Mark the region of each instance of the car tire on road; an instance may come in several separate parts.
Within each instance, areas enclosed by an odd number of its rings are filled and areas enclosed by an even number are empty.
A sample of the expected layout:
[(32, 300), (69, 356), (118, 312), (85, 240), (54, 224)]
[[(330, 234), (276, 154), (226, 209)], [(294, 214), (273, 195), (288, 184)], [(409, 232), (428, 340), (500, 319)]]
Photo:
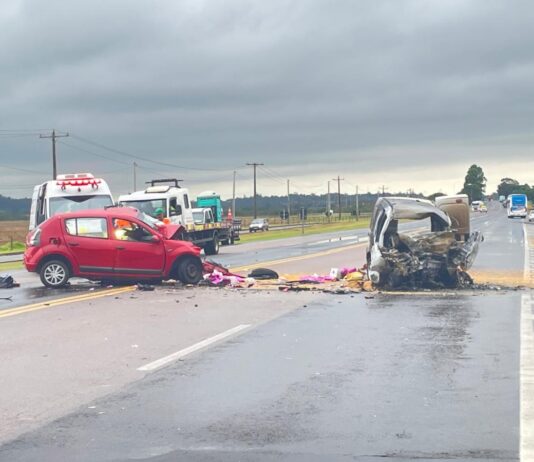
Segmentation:
[(52, 260), (43, 264), (40, 270), (40, 277), (41, 281), (46, 287), (53, 288), (58, 288), (62, 287), (66, 285), (70, 277), (70, 270), (68, 266), (63, 261), (59, 260)]
[(197, 257), (191, 256), (186, 256), (180, 260), (177, 270), (178, 278), (182, 283), (187, 284), (195, 284), (199, 282), (202, 278), (203, 274), (203, 268), (201, 260)]
[(205, 245), (204, 250), (205, 254), (208, 255), (216, 255), (219, 253), (220, 243), (219, 238), (217, 234), (214, 234), (213, 240)]

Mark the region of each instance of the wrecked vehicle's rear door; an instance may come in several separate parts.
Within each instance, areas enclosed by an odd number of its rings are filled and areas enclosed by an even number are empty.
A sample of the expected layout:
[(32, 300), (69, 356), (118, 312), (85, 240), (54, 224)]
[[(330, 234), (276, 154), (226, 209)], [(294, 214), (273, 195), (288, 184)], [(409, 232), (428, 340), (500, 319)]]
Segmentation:
[[(452, 287), (458, 284), (464, 271), (469, 269), (476, 255), (480, 238), (479, 233), (469, 236), (453, 231), (450, 217), (442, 210), (429, 201), (421, 199), (389, 197), (379, 199), (376, 203), (369, 234), (369, 246), (367, 254), (368, 273), (371, 280), (376, 286), (388, 288)], [(398, 233), (399, 220), (424, 220), (429, 219), (430, 225), (428, 232), (414, 236)], [(464, 229), (466, 224), (462, 222)]]
[(465, 240), (469, 239), (470, 231), (470, 213), (469, 200), (467, 194), (459, 194), (461, 195), (449, 196), (440, 196), (435, 199), (436, 206), (448, 214), (451, 220), (451, 226), (452, 230), (457, 236), (457, 240)]

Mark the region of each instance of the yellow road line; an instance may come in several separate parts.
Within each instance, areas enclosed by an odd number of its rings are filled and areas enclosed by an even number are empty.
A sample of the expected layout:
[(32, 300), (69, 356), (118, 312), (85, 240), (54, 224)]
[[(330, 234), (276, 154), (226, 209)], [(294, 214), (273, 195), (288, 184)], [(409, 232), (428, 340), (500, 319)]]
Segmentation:
[(134, 286), (127, 286), (129, 287), (124, 287), (87, 293), (75, 296), (67, 297), (54, 300), (45, 301), (37, 303), (0, 311), (0, 318), (12, 316), (49, 308), (70, 303), (90, 300), (103, 297), (115, 295), (134, 290)]
[(266, 267), (278, 265), (286, 263), (304, 260), (319, 257), (325, 256), (360, 247), (366, 246), (367, 242), (364, 243), (354, 244), (319, 252), (298, 256), (268, 261), (259, 262), (241, 266), (233, 268), (229, 268), (231, 272), (236, 272), (243, 271), (260, 267)]

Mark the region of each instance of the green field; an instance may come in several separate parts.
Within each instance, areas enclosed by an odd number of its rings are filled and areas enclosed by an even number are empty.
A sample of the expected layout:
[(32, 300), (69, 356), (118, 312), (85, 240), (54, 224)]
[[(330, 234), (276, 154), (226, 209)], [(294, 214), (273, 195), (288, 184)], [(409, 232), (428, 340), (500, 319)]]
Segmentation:
[[(366, 217), (361, 219), (358, 221), (345, 221), (328, 224), (315, 224), (304, 228), (304, 235), (318, 234), (339, 231), (344, 231), (356, 229), (368, 228), (369, 224), (370, 218)], [(302, 229), (300, 228), (282, 229), (280, 230), (272, 229), (266, 232), (261, 232), (242, 234), (239, 242), (244, 243), (279, 239), (300, 236), (302, 235)]]
[(23, 242), (15, 241), (12, 243), (8, 242), (1, 245), (0, 246), (0, 255), (3, 254), (17, 252), (24, 252), (25, 248), (25, 244)]

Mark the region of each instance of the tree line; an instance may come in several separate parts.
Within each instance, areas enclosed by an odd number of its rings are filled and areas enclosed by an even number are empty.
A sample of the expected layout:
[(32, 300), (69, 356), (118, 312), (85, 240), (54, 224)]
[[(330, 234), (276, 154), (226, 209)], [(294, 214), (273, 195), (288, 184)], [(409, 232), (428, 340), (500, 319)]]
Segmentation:
[[(467, 194), (471, 202), (474, 200), (486, 200), (486, 182), (487, 180), (481, 167), (473, 163), (469, 168), (465, 177), (463, 187), (460, 193)], [(534, 185), (531, 186), (525, 183), (523, 184), (512, 178), (506, 177), (501, 179), (496, 192), (492, 196), (496, 199), (503, 196), (506, 197), (511, 194), (525, 194), (530, 202), (534, 202)]]
[[(309, 214), (328, 212), (328, 194), (291, 194), (289, 200), (287, 196), (257, 196), (257, 206), (258, 214), (268, 216), (278, 215), (282, 210), (287, 210), (289, 204), (292, 216), (298, 214), (301, 208), (305, 208)], [(339, 204), (343, 213), (355, 214), (358, 207), (360, 214), (371, 213), (379, 194), (368, 193), (359, 194), (357, 199), (355, 194), (341, 194), (339, 199), (337, 193), (330, 194), (330, 209), (335, 213), (339, 213)], [(469, 168), (464, 179), (463, 187), (459, 193), (468, 195), (470, 201), (486, 199), (486, 179), (483, 168), (473, 163)], [(14, 199), (0, 195), (0, 220), (28, 220), (31, 202), (30, 198)], [(520, 184), (517, 180), (507, 177), (502, 179), (494, 196), (507, 196), (513, 193), (519, 193), (526, 194), (529, 200), (534, 202), (534, 185)], [(252, 216), (254, 208), (254, 201), (253, 197), (236, 198), (236, 208), (237, 216)], [(232, 205), (232, 200), (224, 200), (223, 205), (226, 212)], [(436, 193), (426, 197), (432, 200), (444, 193)], [(408, 196), (404, 193), (390, 193), (389, 196)], [(423, 194), (412, 194), (411, 197), (423, 198)]]

